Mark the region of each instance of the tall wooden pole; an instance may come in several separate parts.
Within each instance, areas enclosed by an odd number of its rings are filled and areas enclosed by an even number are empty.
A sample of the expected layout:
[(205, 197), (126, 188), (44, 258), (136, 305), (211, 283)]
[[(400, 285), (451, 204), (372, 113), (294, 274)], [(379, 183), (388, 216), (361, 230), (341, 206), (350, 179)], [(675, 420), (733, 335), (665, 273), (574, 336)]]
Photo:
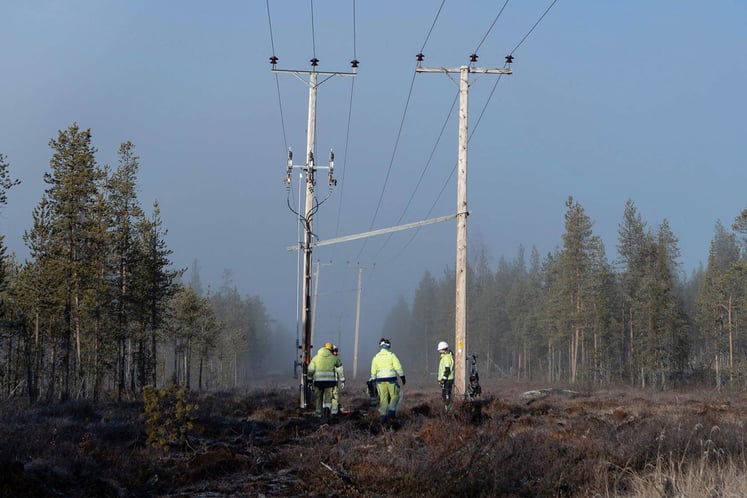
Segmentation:
[[(448, 75), (454, 73), (460, 73), (459, 88), (460, 96), (458, 142), (457, 208), (456, 266), (455, 293), (456, 297), (455, 310), (455, 340), (454, 344), (455, 362), (455, 379), (454, 383), (455, 397), (467, 395), (468, 381), (467, 366), (468, 342), (466, 314), (467, 310), (466, 287), (467, 259), (467, 219), (468, 215), (467, 198), (467, 160), (468, 138), (468, 105), (469, 73), (496, 74), (512, 74), (512, 69), (490, 69), (464, 65), (458, 68), (428, 68), (417, 66), (416, 72), (444, 73)], [(473, 54), (472, 59), (473, 63), (477, 60), (477, 56)], [(422, 54), (418, 54), (418, 61), (422, 61)]]
[(308, 368), (311, 358), (311, 338), (312, 334), (311, 301), (310, 297), (311, 289), (311, 270), (312, 260), (311, 237), (313, 230), (313, 211), (315, 175), (314, 157), (317, 89), (317, 73), (312, 71), (309, 75), (309, 102), (307, 127), (306, 181), (306, 189), (304, 219), (304, 251), (302, 297), (302, 314), (301, 321), (303, 333), (302, 354), (301, 399), (300, 403), (302, 408), (309, 406), (311, 399), (311, 387), (308, 382), (307, 375)]
[(466, 326), (466, 309), (467, 231), (467, 153), (468, 131), (468, 108), (469, 70), (468, 66), (460, 66), (460, 92), (458, 144), (457, 181), (457, 226), (456, 249), (456, 263), (455, 336), (455, 365), (464, 366), (463, 368), (456, 368), (454, 384), (456, 397), (466, 394), (467, 379), (466, 370), (467, 341)]
[[(315, 173), (317, 169), (328, 169), (330, 187), (336, 184), (333, 174), (333, 167), (334, 155), (330, 152), (330, 164), (326, 166), (320, 166), (316, 164), (314, 154), (315, 149), (316, 113), (318, 82), (318, 75), (328, 76), (323, 82), (334, 76), (355, 76), (355, 72), (350, 73), (340, 72), (322, 72), (315, 69), (319, 61), (315, 58), (310, 60), (314, 69), (309, 71), (275, 69), (277, 58), (273, 56), (270, 60), (273, 66), (273, 72), (293, 74), (301, 79), (299, 75), (308, 74), (309, 95), (307, 125), (307, 140), (305, 160), (304, 165), (294, 165), (291, 152), (289, 150), (286, 176), (284, 181), (289, 187), (291, 180), (291, 172), (295, 167), (304, 171), (306, 180), (305, 206), (303, 211), (300, 215), (304, 230), (304, 238), (302, 243), (303, 257), (303, 265), (301, 315), (302, 342), (299, 346), (299, 361), (302, 371), (300, 389), (300, 407), (305, 408), (311, 405), (311, 386), (307, 379), (308, 367), (311, 359), (312, 323), (311, 297), (312, 281), (312, 244), (313, 220), (315, 209)], [(352, 61), (354, 69), (359, 61)]]

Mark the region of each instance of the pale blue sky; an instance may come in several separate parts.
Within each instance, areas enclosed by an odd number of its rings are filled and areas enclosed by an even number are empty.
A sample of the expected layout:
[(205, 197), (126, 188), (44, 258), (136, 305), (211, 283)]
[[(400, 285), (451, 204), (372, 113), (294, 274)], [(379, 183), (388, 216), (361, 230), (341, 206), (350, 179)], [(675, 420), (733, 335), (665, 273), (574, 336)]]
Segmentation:
[[(357, 1), (354, 31), (351, 2), (314, 1), (314, 38), (311, 29), (311, 1), (271, 0), (272, 37), (280, 69), (307, 69), (314, 54), (322, 71), (348, 71), (353, 56), (361, 61), (350, 107), (351, 78), (336, 77), (319, 87), (316, 158), (325, 165), (329, 149), (335, 148), (338, 183), (315, 217), (316, 233), (323, 239), (396, 224), (412, 196), (411, 203), (400, 224), (455, 212), (455, 179), (426, 216), (456, 161), (456, 114), (446, 120), (457, 86), (444, 75), (418, 74), (409, 95), (416, 55), (423, 48), (426, 66), (460, 66), (477, 47), (481, 67), (503, 67), (503, 57), (515, 47), (514, 75), (502, 77), (486, 107), (496, 76), (474, 77), (470, 93), (469, 220), (470, 257), (481, 244), (496, 264), (500, 255), (513, 260), (520, 244), (546, 254), (561, 243), (565, 199), (571, 194), (586, 210), (614, 261), (617, 230), (626, 200), (632, 199), (651, 228), (667, 219), (680, 242), (683, 269), (688, 273), (706, 258), (716, 219), (728, 225), (746, 205), (745, 130), (747, 72), (747, 3), (736, 1), (558, 1), (523, 43), (519, 43), (550, 4), (549, 0), (510, 1), (484, 43), (480, 43), (504, 2), (447, 0), (429, 38), (428, 33), (441, 1)], [(23, 259), (27, 253), (20, 236), (31, 226), (31, 210), (40, 200), (51, 153), (47, 142), (74, 122), (91, 129), (100, 164), (116, 165), (118, 144), (131, 139), (140, 158), (140, 201), (147, 211), (158, 198), (176, 266), (189, 267), (198, 259), (204, 284), (218, 286), (223, 269), (230, 268), (241, 294), (260, 295), (273, 317), (295, 330), (297, 256), (285, 249), (297, 241), (297, 221), (287, 207), (283, 179), (286, 146), (292, 147), (299, 162), (306, 144), (307, 87), (294, 76), (270, 72), (271, 43), (266, 1), (16, 1), (0, 5), (0, 149), (23, 184), (12, 190), (0, 221), (7, 245)], [(400, 294), (409, 300), (426, 269), (438, 277), (455, 259), (455, 222), (424, 227), (410, 244), (411, 232), (396, 233), (384, 246), (382, 237), (315, 250), (314, 259), (333, 264), (320, 267), (316, 342), (330, 338), (349, 348), (355, 316), (356, 264), (364, 265), (362, 331), (374, 343), (384, 315)], [(328, 195), (324, 172), (317, 183), (320, 201)], [(447, 123), (432, 159), (428, 161), (443, 125)], [(297, 175), (290, 200), (297, 206)], [(285, 127), (281, 126), (278, 86)], [(383, 201), (374, 221), (373, 215), (380, 197)], [(424, 170), (422, 185), (412, 193)]]

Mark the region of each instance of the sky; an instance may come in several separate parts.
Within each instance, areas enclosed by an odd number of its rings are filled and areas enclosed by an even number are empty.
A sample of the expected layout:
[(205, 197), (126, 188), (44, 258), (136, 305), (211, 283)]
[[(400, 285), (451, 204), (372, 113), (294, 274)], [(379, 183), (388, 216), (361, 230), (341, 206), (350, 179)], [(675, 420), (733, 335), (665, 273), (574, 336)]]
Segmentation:
[[(735, 0), (712, 2), (682, 0), (603, 2), (596, 0), (432, 1), (226, 0), (219, 2), (178, 1), (18, 0), (0, 4), (0, 149), (21, 185), (12, 189), (0, 214), (0, 233), (21, 262), (29, 255), (21, 237), (32, 225), (31, 212), (41, 199), (52, 152), (48, 142), (74, 123), (91, 130), (99, 164), (116, 167), (118, 146), (129, 139), (140, 159), (139, 200), (148, 214), (157, 199), (175, 268), (198, 268), (204, 288), (219, 289), (226, 269), (242, 296), (260, 296), (275, 324), (294, 335), (299, 327), (299, 258), (294, 248), (302, 237), (295, 211), (304, 204), (301, 171), (294, 168), (289, 189), (284, 183), (288, 147), (299, 165), (305, 156), (309, 93), (306, 73), (273, 72), (268, 58), (278, 56), (277, 69), (309, 71), (311, 58), (319, 59), (318, 71), (349, 72), (352, 58), (361, 61), (354, 77), (337, 75), (317, 87), (315, 163), (324, 167), (334, 149), (336, 186), (328, 187), (326, 170), (317, 170), (315, 240), (325, 240), (456, 213), (457, 85), (446, 74), (415, 74), (416, 54), (424, 53), (423, 67), (460, 67), (476, 52), (478, 67), (503, 68), (505, 55), (513, 53), (512, 75), (470, 75), (469, 100), (468, 203), (468, 260), (485, 250), (494, 269), (501, 257), (513, 261), (521, 246), (546, 254), (561, 246), (566, 199), (571, 195), (586, 211), (612, 262), (625, 203), (632, 199), (647, 226), (655, 230), (665, 219), (678, 238), (684, 275), (705, 263), (717, 220), (728, 226), (746, 205), (745, 120), (747, 113), (747, 4)], [(426, 270), (438, 279), (455, 266), (456, 222), (452, 220), (412, 230), (316, 248), (312, 284), (316, 304), (315, 341), (340, 343), (343, 359), (349, 361), (356, 320), (359, 276), (361, 352), (374, 351), (385, 316), (400, 297), (409, 303)], [(289, 343), (289, 366), (296, 353)]]

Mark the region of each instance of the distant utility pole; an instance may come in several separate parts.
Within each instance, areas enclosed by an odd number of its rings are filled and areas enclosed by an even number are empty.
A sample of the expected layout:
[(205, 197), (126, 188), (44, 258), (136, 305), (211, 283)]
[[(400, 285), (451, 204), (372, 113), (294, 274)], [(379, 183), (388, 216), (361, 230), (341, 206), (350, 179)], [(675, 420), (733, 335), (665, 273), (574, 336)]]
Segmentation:
[[(307, 378), (308, 366), (311, 359), (311, 340), (312, 334), (311, 303), (311, 276), (312, 256), (311, 241), (313, 225), (313, 217), (316, 211), (314, 191), (315, 183), (315, 174), (317, 169), (328, 169), (329, 173), (328, 177), (330, 188), (336, 184), (333, 174), (334, 162), (334, 154), (330, 151), (330, 161), (328, 166), (322, 166), (315, 164), (314, 156), (316, 145), (316, 106), (318, 86), (337, 75), (344, 76), (355, 76), (357, 72), (327, 72), (317, 71), (318, 59), (313, 57), (310, 61), (312, 70), (286, 70), (276, 69), (278, 58), (273, 55), (270, 59), (273, 72), (293, 74), (309, 87), (309, 95), (307, 129), (307, 145), (304, 165), (294, 165), (292, 151), (288, 151), (287, 168), (285, 182), (288, 186), (291, 181), (291, 173), (294, 168), (300, 169), (305, 173), (306, 183), (305, 209), (302, 216), (304, 227), (304, 240), (301, 245), (304, 251), (303, 266), (302, 303), (302, 321), (303, 339), (299, 349), (299, 357), (302, 369), (300, 389), (300, 408), (307, 408), (311, 402), (311, 387)], [(358, 65), (358, 61), (354, 60), (350, 62), (354, 70)], [(318, 79), (319, 75), (326, 76), (320, 83)], [(301, 75), (308, 75), (308, 81), (304, 80)]]
[[(467, 392), (467, 365), (466, 296), (467, 244), (467, 160), (468, 138), (468, 103), (469, 73), (486, 74), (512, 74), (512, 70), (508, 68), (499, 69), (479, 68), (473, 65), (454, 68), (426, 68), (419, 65), (424, 57), (422, 53), (417, 56), (418, 65), (415, 72), (430, 73), (443, 73), (450, 77), (450, 73), (460, 73), (459, 87), (460, 97), (458, 143), (457, 208), (456, 269), (455, 346), (455, 379), (454, 384), (456, 396), (464, 396)], [(475, 64), (477, 60), (477, 54), (471, 54), (471, 63)], [(506, 63), (511, 63), (513, 58), (510, 54), (506, 59)]]
[(355, 326), (354, 347), (353, 370), (353, 379), (357, 379), (358, 365), (359, 334), (360, 330), (360, 314), (361, 304), (362, 282), (362, 273), (366, 266), (358, 265), (358, 277), (357, 294), (356, 313)]

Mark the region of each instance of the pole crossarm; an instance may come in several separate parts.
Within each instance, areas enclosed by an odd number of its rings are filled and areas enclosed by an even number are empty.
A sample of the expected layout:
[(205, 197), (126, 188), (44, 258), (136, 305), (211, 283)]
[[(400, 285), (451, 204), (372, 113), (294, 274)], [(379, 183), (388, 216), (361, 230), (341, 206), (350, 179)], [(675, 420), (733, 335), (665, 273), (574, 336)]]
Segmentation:
[[(512, 74), (512, 68), (489, 68), (471, 67), (467, 66), (467, 70), (469, 73), (484, 74)], [(415, 71), (425, 73), (460, 73), (462, 69), (461, 67), (448, 68), (446, 67), (431, 68), (427, 67), (417, 67)]]
[(331, 72), (318, 71), (302, 70), (294, 70), (272, 69), (271, 72), (292, 74), (295, 76), (305, 84), (309, 83), (299, 75), (306, 74), (314, 74), (318, 75), (327, 76), (326, 78), (323, 78), (321, 82), (316, 83), (316, 87), (322, 84), (330, 79), (335, 76), (355, 76), (358, 74), (355, 72), (341, 72), (337, 71)]
[[(385, 228), (367, 232), (339, 237), (316, 242), (308, 244), (311, 248), (325, 246), (354, 240), (405, 230), (436, 223), (446, 221), (457, 218), (458, 214), (454, 214), (445, 216), (388, 228)], [(299, 251), (299, 245), (286, 247), (289, 252)]]

